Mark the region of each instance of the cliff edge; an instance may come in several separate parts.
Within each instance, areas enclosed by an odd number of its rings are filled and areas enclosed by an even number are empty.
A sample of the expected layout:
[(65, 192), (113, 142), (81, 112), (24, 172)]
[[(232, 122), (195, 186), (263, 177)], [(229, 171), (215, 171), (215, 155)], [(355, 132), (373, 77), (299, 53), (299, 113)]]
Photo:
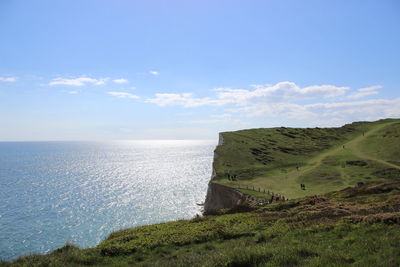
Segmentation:
[(213, 210), (225, 209), (226, 208), (231, 208), (237, 205), (244, 203), (246, 199), (246, 195), (232, 188), (217, 183), (209, 182), (208, 189), (204, 206), (204, 212), (206, 213)]
[[(216, 175), (215, 167), (213, 166), (213, 169), (211, 179), (209, 183), (206, 198), (204, 204), (204, 214), (210, 211), (222, 209), (231, 208), (237, 205), (243, 204), (246, 200), (246, 195), (230, 187), (215, 183), (211, 182)], [(223, 145), (223, 136), (220, 132), (219, 137), (218, 146)], [(214, 165), (215, 160), (219, 155), (214, 151), (214, 160), (213, 165)]]

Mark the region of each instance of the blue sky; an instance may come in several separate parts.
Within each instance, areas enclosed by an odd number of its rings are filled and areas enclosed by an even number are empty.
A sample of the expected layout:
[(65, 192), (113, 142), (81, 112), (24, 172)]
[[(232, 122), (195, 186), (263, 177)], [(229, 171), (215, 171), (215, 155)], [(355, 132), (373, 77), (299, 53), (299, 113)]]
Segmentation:
[(395, 0), (376, 1), (360, 0), (313, 1), (193, 0), (171, 1), (75, 0), (38, 0), (34, 1), (12, 0), (0, 0), (0, 140), (101, 140), (124, 139), (217, 139), (217, 132), (237, 129), (282, 126), (300, 127), (337, 126), (353, 121), (378, 119), (388, 117), (400, 117), (400, 2)]

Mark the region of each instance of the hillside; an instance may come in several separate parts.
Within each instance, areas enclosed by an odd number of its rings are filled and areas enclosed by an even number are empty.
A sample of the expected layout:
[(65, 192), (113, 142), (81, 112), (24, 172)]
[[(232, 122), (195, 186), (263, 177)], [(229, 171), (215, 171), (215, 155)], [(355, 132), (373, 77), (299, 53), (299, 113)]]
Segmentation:
[[(262, 191), (278, 193), (288, 198), (295, 198), (310, 195), (325, 193), (355, 185), (359, 182), (372, 181), (389, 182), (393, 179), (400, 179), (400, 119), (387, 119), (374, 122), (357, 122), (338, 128), (285, 128), (254, 129), (222, 133), (223, 144), (218, 146), (215, 151), (216, 155), (214, 162), (215, 175), (212, 181), (235, 188), (241, 187), (240, 191), (258, 197), (264, 197), (254, 190), (243, 190), (245, 187)], [(300, 184), (305, 184), (305, 190), (301, 189)]]
[[(47, 255), (34, 255), (22, 257), (13, 262), (11, 266), (169, 266), (312, 266), (347, 266), (353, 264), (357, 266), (396, 266), (400, 261), (400, 182), (388, 184), (369, 183), (356, 188), (349, 188), (339, 191), (317, 196), (312, 196), (253, 208), (245, 207), (222, 211), (215, 215), (127, 229), (113, 233), (95, 248), (80, 249), (70, 244)], [(3, 262), (2, 266), (9, 265)]]

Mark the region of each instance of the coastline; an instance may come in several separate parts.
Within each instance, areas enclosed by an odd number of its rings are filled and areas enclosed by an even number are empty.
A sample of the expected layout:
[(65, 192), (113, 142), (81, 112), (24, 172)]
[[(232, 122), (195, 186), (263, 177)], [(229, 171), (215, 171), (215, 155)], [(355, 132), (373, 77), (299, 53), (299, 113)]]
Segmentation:
[[(29, 255), (20, 257), (10, 263), (20, 267), (22, 262), (29, 266), (36, 266), (32, 263), (52, 264), (55, 266), (84, 265), (120, 266), (133, 263), (143, 266), (214, 266), (222, 261), (228, 265), (234, 263), (250, 266), (261, 263), (269, 263), (274, 266), (284, 266), (290, 260), (296, 260), (297, 265), (304, 266), (310, 263), (310, 254), (319, 263), (332, 261), (332, 247), (335, 243), (335, 254), (347, 256), (336, 259), (339, 266), (346, 266), (347, 258), (364, 266), (368, 266), (375, 262), (383, 252), (388, 254), (386, 262), (388, 266), (399, 259), (390, 246), (399, 240), (398, 226), (400, 222), (399, 211), (400, 167), (392, 168), (392, 164), (373, 165), (371, 160), (365, 160), (366, 164), (362, 165), (352, 157), (342, 165), (334, 166), (343, 171), (353, 171), (360, 174), (359, 183), (337, 190), (317, 194), (306, 192), (310, 195), (283, 201), (257, 203), (258, 191), (243, 190), (234, 183), (222, 183), (233, 177), (228, 173), (227, 178), (222, 177), (226, 172), (225, 166), (236, 167), (241, 158), (232, 163), (232, 158), (228, 158), (230, 165), (219, 162), (229, 155), (239, 157), (237, 152), (250, 153), (243, 147), (219, 147), (225, 143), (221, 133), (218, 144), (214, 151), (212, 175), (208, 182), (204, 216), (133, 227), (113, 232), (95, 247), (81, 248), (68, 244), (45, 255)], [(375, 125), (355, 125), (362, 128), (358, 132), (346, 126), (345, 130), (351, 130), (353, 139), (373, 136), (372, 128), (384, 134), (387, 142), (379, 141), (377, 145), (391, 148), (389, 141), (397, 140), (400, 124), (386, 124), (388, 128), (382, 129)], [(384, 180), (366, 181), (366, 172), (378, 175), (386, 175)], [(343, 236), (349, 236), (356, 241), (350, 251), (347, 243), (343, 243)], [(364, 245), (357, 246), (365, 243), (374, 248), (375, 254), (365, 254)], [(340, 144), (333, 147), (333, 151), (339, 153), (349, 152)], [(226, 133), (225, 138), (229, 138), (229, 146), (232, 145), (230, 133)], [(352, 149), (350, 141), (345, 140), (347, 149)], [(334, 128), (323, 131), (337, 131), (342, 129)], [(1, 262), (0, 266), (8, 266), (6, 262)], [(371, 167), (375, 166), (376, 172), (372, 173)], [(326, 151), (321, 151), (322, 156), (326, 156)], [(271, 129), (280, 132), (282, 128)], [(283, 132), (285, 137), (294, 139)], [(321, 244), (321, 234), (325, 240)], [(270, 246), (272, 238), (275, 246)], [(376, 235), (383, 237), (376, 240)], [(311, 186), (308, 180), (308, 191)], [(253, 147), (246, 143), (246, 147)]]

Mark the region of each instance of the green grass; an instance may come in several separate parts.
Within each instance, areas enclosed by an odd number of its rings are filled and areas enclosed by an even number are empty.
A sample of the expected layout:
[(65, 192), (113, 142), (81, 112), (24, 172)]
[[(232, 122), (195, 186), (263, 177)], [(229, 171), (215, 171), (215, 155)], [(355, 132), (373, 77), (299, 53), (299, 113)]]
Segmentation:
[(69, 244), (49, 254), (24, 256), (10, 263), (3, 262), (0, 266), (161, 266), (350, 266), (396, 266), (400, 261), (400, 182), (388, 184), (372, 182), (359, 187), (346, 189), (317, 196), (311, 196), (254, 208), (249, 207), (246, 212), (236, 212), (232, 210), (221, 210), (219, 215), (201, 217), (192, 219), (138, 227), (115, 232), (94, 248), (81, 249)]
[[(339, 128), (286, 128), (254, 129), (222, 133), (223, 139), (223, 145), (218, 146), (215, 151), (217, 156), (214, 162), (215, 176), (212, 181), (236, 188), (238, 184), (246, 186), (265, 189), (292, 198), (316, 194), (325, 193), (355, 185), (360, 181), (391, 181), (400, 175), (393, 175), (396, 169), (400, 169), (400, 119), (387, 119), (374, 122), (360, 122), (349, 124)], [(306, 190), (301, 190), (300, 183), (306, 184)], [(388, 178), (381, 174), (386, 172), (391, 172)], [(255, 196), (259, 194), (253, 191), (248, 194)], [(362, 164), (351, 164), (354, 162), (361, 162)]]
[(370, 136), (366, 138), (360, 143), (360, 147), (363, 153), (373, 153), (376, 157), (400, 166), (400, 151), (399, 147), (400, 131), (400, 122), (398, 122), (393, 124), (389, 127), (384, 128)]

